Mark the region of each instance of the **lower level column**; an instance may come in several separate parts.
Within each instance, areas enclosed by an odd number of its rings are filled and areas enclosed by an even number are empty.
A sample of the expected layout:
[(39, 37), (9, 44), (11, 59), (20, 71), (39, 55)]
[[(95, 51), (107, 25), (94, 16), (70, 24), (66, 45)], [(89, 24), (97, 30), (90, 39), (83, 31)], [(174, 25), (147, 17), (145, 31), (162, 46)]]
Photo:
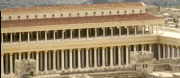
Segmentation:
[(129, 65), (129, 46), (127, 44), (126, 49), (126, 65)]
[(13, 74), (13, 60), (12, 55), (14, 54), (10, 54), (10, 73)]
[(36, 52), (36, 73), (40, 72), (39, 71), (39, 54), (40, 53)]
[(4, 58), (2, 57), (4, 57), (2, 53), (1, 56), (1, 75), (4, 75)]

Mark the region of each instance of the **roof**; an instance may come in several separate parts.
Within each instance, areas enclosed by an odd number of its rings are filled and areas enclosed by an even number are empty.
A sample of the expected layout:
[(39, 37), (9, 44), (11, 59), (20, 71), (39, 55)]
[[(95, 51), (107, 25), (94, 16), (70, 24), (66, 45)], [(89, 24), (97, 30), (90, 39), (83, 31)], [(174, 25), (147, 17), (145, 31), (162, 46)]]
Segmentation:
[(89, 23), (95, 23), (110, 22), (128, 21), (137, 20), (150, 20), (159, 19), (162, 17), (157, 17), (146, 13), (144, 14), (139, 14), (123, 15), (117, 15), (101, 16), (96, 16), (80, 17), (75, 17), (59, 18), (51, 18), (41, 19), (37, 19), (21, 20), (10, 20), (2, 21), (1, 25), (5, 28), (6, 27), (15, 27), (24, 26), (22, 27), (27, 26), (36, 26), (49, 25), (53, 25), (68, 24), (74, 24)]
[(145, 5), (143, 3), (131, 2), (126, 2), (122, 3), (112, 3), (96, 4), (89, 4), (73, 5), (62, 5), (46, 6), (38, 6), (23, 8), (9, 8), (2, 10), (2, 14), (9, 14), (16, 13), (14, 14), (23, 13), (33, 13), (46, 12), (44, 13), (50, 12), (63, 11), (67, 10), (65, 11), (70, 10), (68, 11), (77, 10), (89, 10), (96, 9), (94, 10), (103, 9), (120, 8), (122, 9), (131, 8), (141, 8)]

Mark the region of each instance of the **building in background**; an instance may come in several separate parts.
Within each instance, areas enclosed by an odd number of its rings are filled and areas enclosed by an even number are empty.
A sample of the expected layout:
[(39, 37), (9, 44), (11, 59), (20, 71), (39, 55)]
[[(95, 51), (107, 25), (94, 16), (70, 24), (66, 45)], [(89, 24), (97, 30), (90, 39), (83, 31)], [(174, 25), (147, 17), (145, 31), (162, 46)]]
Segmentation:
[[(114, 75), (121, 78), (125, 78), (130, 76), (133, 78), (139, 77), (139, 72), (144, 73), (150, 73), (154, 71), (178, 71), (179, 65), (178, 59), (180, 58), (180, 33), (178, 29), (169, 30), (168, 28), (163, 28), (165, 24), (164, 18), (152, 15), (146, 12), (146, 5), (143, 3), (107, 3), (103, 4), (97, 4), (69, 5), (51, 6), (47, 6), (24, 8), (11, 8), (2, 10), (2, 16), (1, 23), (2, 21), (1, 36), (2, 47), (1, 54), (1, 78), (18, 78), (31, 77), (40, 78), (69, 77), (75, 74), (85, 74), (82, 76), (76, 76), (79, 77), (89, 76), (92, 77), (108, 77)], [(168, 60), (170, 64), (166, 65)], [(174, 67), (174, 70), (170, 69)]]

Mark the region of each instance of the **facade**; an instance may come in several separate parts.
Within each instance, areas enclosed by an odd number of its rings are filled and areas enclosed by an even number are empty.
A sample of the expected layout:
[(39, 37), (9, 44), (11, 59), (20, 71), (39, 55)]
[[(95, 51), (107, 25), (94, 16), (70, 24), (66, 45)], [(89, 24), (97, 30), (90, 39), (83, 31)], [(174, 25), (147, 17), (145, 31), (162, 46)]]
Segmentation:
[[(32, 70), (29, 70), (29, 74), (36, 76), (49, 75), (53, 74), (78, 73), (96, 71), (105, 71), (119, 69), (118, 71), (121, 71), (121, 68), (127, 69), (132, 67), (132, 66), (137, 63), (133, 61), (132, 56), (136, 54), (151, 54), (153, 59), (159, 60), (166, 59), (176, 59), (180, 58), (180, 37), (168, 36), (159, 34), (160, 28), (164, 26), (164, 21), (162, 17), (158, 17), (147, 13), (145, 4), (141, 3), (113, 3), (109, 4), (73, 5), (51, 6), (37, 7), (24, 8), (6, 9), (2, 10), (2, 17), (1, 40), (2, 44), (1, 57), (1, 78), (7, 78), (22, 77), (26, 75), (25, 71), (32, 68)], [(172, 30), (175, 32), (179, 33), (179, 31)]]

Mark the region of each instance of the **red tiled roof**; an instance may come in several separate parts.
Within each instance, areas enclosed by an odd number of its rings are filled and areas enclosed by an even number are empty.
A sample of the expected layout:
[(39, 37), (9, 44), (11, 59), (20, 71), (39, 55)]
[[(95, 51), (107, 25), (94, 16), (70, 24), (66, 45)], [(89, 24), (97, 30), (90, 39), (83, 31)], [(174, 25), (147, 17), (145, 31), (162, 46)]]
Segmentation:
[(88, 23), (95, 23), (110, 22), (126, 21), (137, 20), (147, 20), (158, 19), (161, 17), (157, 17), (146, 13), (144, 14), (139, 14), (123, 15), (117, 15), (101, 16), (97, 16), (81, 17), (75, 17), (59, 18), (53, 18), (41, 19), (37, 19), (21, 20), (12, 20), (2, 21), (1, 25), (3, 26), (1, 27), (15, 27), (24, 26), (22, 27), (31, 26), (36, 26), (51, 25), (69, 24), (73, 24)]

